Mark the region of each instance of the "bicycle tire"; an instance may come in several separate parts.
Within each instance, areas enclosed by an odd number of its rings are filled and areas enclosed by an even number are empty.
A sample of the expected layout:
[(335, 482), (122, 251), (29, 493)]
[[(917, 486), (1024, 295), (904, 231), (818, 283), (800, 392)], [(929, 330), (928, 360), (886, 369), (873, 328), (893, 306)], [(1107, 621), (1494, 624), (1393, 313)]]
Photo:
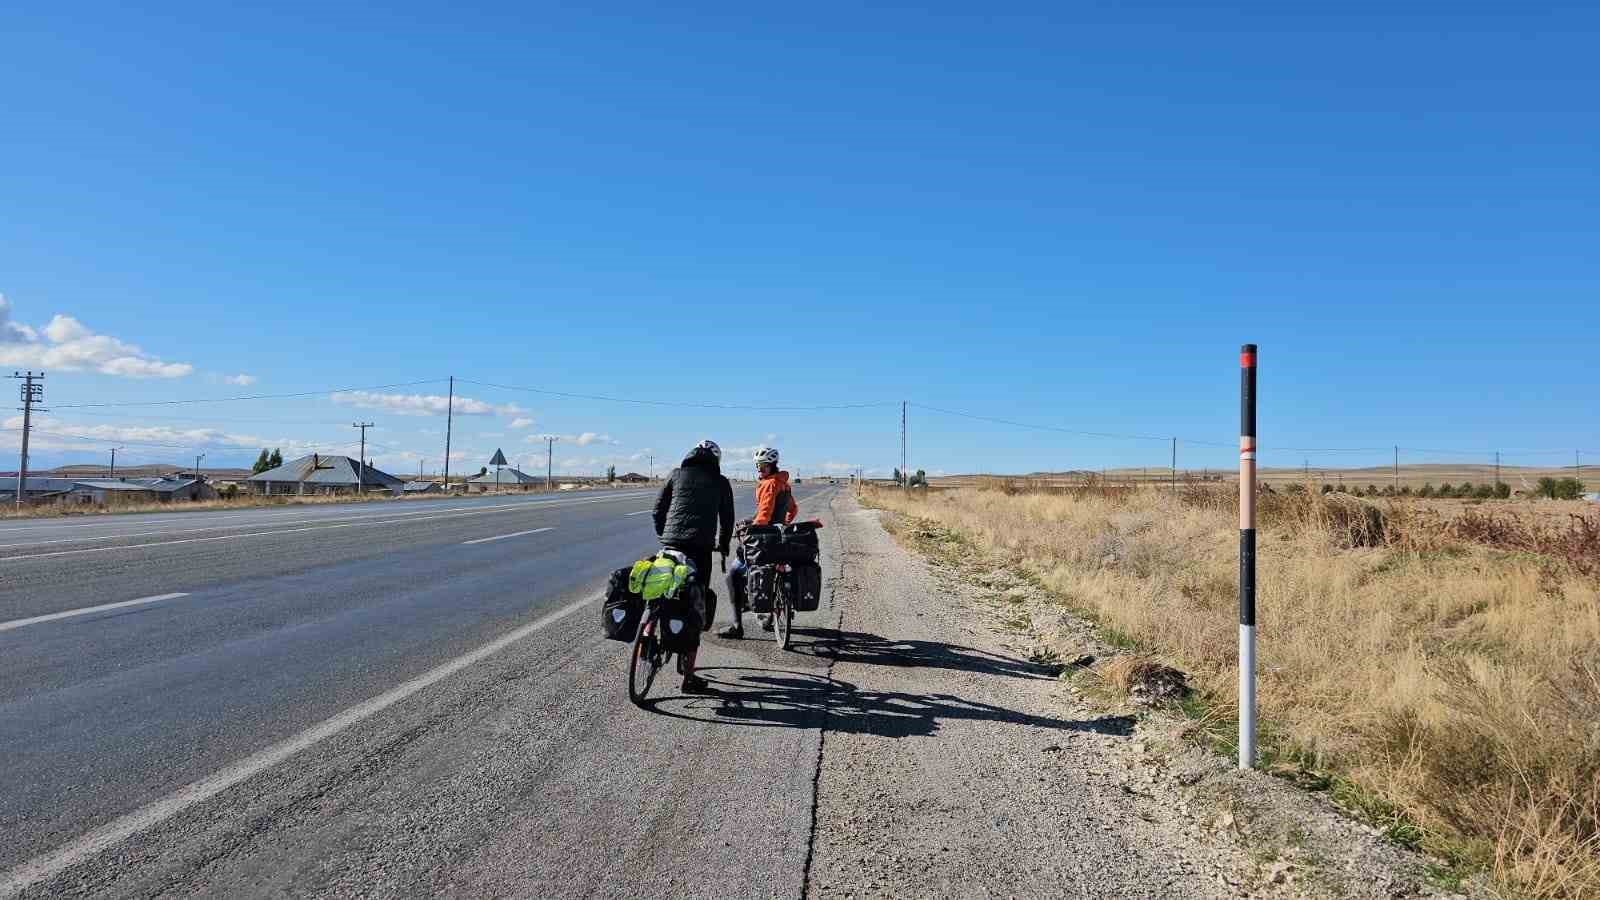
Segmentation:
[(772, 616), (774, 636), (780, 650), (789, 650), (790, 638), (793, 614), (790, 593), (790, 573), (780, 573), (778, 581)]
[(654, 633), (656, 612), (652, 609), (640, 624), (632, 649), (629, 666), (628, 683), (629, 698), (636, 705), (642, 706), (657, 676), (671, 658), (671, 652), (661, 649)]

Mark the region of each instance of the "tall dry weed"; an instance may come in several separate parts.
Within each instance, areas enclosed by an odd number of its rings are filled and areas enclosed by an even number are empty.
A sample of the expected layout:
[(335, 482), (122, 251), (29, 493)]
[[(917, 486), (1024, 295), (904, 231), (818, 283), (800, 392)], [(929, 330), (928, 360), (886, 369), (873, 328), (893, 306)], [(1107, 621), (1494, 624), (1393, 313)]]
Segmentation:
[[(1477, 860), (1525, 895), (1554, 900), (1600, 896), (1600, 656), (1600, 582), (1586, 566), (1588, 532), (1575, 527), (1569, 537), (1464, 517), (1465, 526), (1408, 503), (1381, 506), (1346, 495), (1309, 492), (1262, 495), (1258, 546), (1259, 699), (1264, 717), (1296, 757), (1344, 776), (1421, 826), (1430, 848)], [(922, 497), (882, 491), (873, 502), (951, 527), (1031, 573), (1068, 603), (1144, 646), (1178, 661), (1223, 708), (1235, 703), (1237, 506), (1228, 489), (1193, 485), (1177, 492), (951, 490)]]

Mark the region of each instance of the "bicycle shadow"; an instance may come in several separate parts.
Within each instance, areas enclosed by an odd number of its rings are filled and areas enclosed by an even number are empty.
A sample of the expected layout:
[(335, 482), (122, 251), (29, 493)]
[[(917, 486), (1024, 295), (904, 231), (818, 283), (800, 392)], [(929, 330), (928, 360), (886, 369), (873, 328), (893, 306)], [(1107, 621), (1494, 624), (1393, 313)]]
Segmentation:
[(897, 738), (934, 736), (939, 732), (941, 721), (974, 720), (1012, 724), (1048, 730), (1062, 730), (1131, 736), (1135, 719), (1127, 716), (1107, 716), (1084, 721), (1037, 716), (947, 694), (922, 694), (860, 690), (856, 686), (822, 674), (783, 670), (736, 667), (708, 667), (697, 669), (716, 693), (712, 695), (661, 697), (645, 701), (644, 709), (670, 717), (709, 723), (753, 727), (825, 728), (829, 731)]
[(801, 654), (838, 662), (913, 668), (933, 668), (980, 673), (1032, 680), (1054, 680), (1061, 667), (1028, 662), (970, 647), (930, 641), (892, 639), (869, 633), (819, 628), (797, 628), (792, 632), (791, 651)]

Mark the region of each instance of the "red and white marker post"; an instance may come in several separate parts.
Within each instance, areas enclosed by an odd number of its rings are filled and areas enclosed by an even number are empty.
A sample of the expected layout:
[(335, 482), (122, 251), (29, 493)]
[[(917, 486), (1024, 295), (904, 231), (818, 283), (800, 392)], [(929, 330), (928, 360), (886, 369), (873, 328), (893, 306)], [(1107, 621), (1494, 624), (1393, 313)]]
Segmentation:
[(1240, 353), (1241, 377), (1240, 495), (1239, 591), (1239, 726), (1238, 765), (1241, 770), (1253, 768), (1256, 755), (1255, 627), (1256, 623), (1256, 453), (1257, 447), (1256, 406), (1257, 348), (1255, 344), (1244, 344)]

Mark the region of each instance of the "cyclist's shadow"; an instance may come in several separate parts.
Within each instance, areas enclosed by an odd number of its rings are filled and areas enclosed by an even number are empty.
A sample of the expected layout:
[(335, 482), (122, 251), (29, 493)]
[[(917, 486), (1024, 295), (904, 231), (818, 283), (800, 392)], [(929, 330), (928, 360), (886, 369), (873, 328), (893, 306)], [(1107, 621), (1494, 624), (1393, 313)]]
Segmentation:
[(820, 628), (795, 628), (792, 652), (835, 662), (914, 668), (932, 668), (973, 672), (1034, 680), (1055, 680), (1061, 667), (1011, 658), (972, 647), (940, 642), (887, 638), (871, 633)]
[(1134, 719), (1124, 716), (1108, 716), (1090, 720), (1071, 720), (1037, 716), (946, 694), (923, 694), (860, 690), (856, 686), (819, 673), (742, 667), (704, 667), (696, 671), (709, 682), (715, 694), (698, 696), (665, 696), (645, 701), (644, 708), (663, 715), (709, 723), (754, 727), (825, 728), (829, 731), (896, 737), (928, 736), (937, 734), (941, 720), (979, 720), (1011, 723), (1047, 729), (1085, 731), (1125, 735), (1132, 733)]

